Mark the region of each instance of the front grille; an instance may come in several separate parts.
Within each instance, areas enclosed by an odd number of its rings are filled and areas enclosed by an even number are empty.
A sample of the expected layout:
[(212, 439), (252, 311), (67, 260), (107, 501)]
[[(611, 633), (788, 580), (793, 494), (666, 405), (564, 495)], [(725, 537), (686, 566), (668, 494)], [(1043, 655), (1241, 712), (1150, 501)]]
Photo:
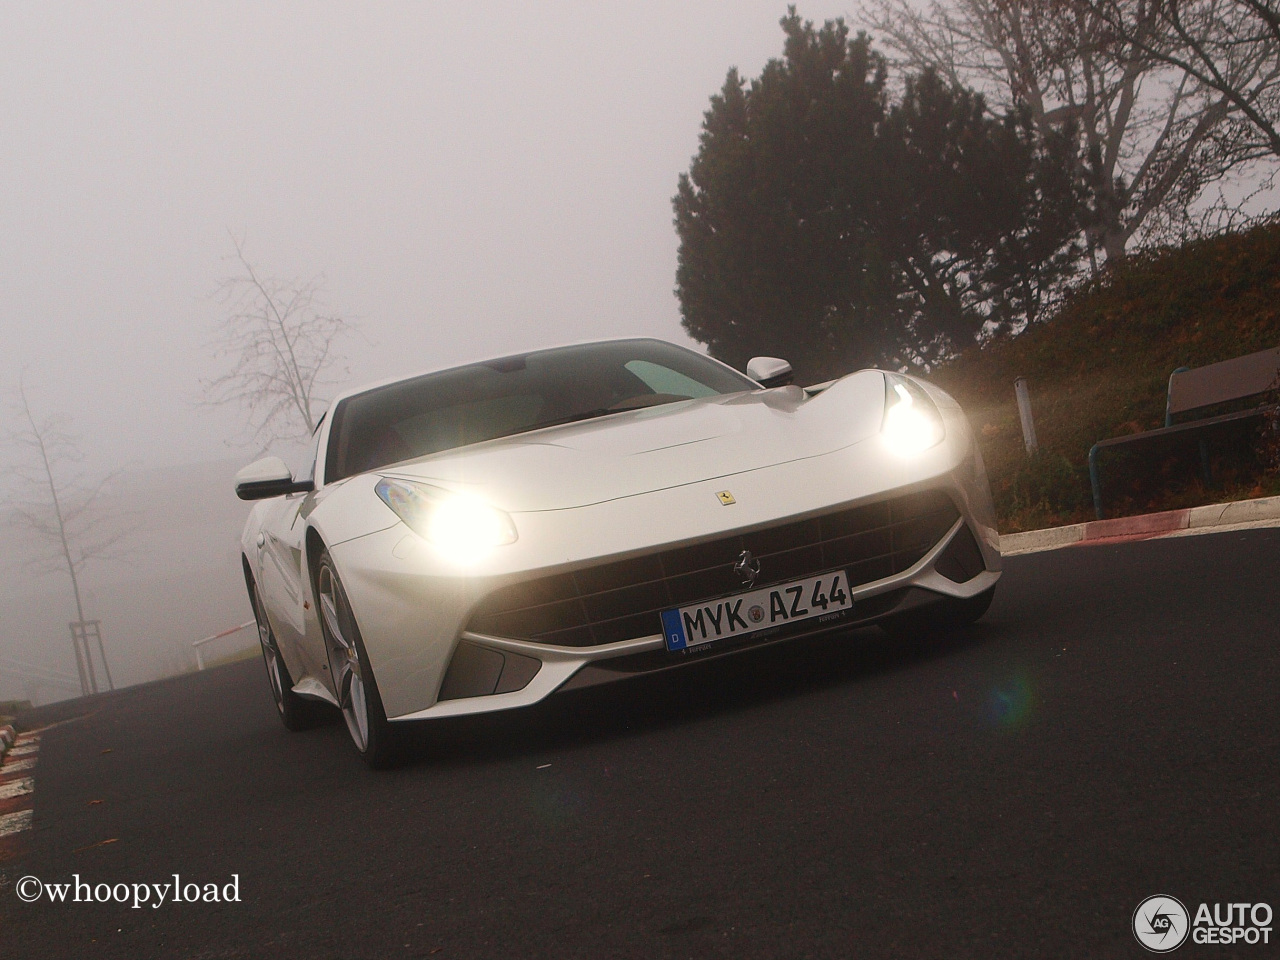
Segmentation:
[(761, 563), (760, 586), (784, 582), (835, 569), (845, 569), (854, 587), (905, 571), (921, 559), (952, 526), (960, 515), (950, 498), (941, 491), (926, 491), (688, 546), (522, 582), (496, 590), (479, 603), (467, 627), (472, 632), (566, 646), (591, 646), (660, 633), (660, 611), (746, 590), (732, 569), (742, 550), (749, 550)]

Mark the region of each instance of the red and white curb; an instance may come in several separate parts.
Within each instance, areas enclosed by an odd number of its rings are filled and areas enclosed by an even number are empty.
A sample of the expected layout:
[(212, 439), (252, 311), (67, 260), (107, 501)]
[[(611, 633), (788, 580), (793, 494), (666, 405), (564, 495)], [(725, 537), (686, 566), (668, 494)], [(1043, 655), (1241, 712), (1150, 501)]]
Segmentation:
[(3, 728), (11, 732), (12, 744), (3, 755), (3, 760), (0, 764), (0, 860), (7, 859), (13, 852), (12, 845), (17, 835), (31, 828), (33, 820), (34, 778), (31, 773), (37, 762), (40, 738), (38, 733), (14, 734), (11, 728)]
[(1185, 536), (1236, 530), (1280, 526), (1280, 497), (1270, 497), (1090, 522), (1000, 536), (1001, 555), (1008, 556), (1050, 550), (1073, 545), (1112, 543), (1160, 537)]

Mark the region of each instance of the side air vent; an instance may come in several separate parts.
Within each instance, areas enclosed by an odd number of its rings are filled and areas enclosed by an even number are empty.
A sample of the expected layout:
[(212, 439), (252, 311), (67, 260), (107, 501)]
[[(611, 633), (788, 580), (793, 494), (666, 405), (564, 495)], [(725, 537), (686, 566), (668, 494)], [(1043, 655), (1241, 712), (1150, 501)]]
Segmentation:
[(460, 641), (445, 675), (438, 699), (442, 701), (518, 691), (526, 687), (543, 665), (540, 660), (507, 651), (500, 652), (466, 641)]
[(985, 569), (983, 558), (977, 543), (966, 523), (957, 533), (934, 565), (937, 572), (956, 583), (964, 583), (974, 578)]

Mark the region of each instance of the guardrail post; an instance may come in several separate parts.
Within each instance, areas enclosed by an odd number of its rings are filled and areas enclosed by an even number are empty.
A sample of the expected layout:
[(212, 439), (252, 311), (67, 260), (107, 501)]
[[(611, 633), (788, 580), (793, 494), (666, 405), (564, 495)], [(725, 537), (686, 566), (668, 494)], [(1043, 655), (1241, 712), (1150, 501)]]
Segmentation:
[(1026, 378), (1018, 377), (1015, 381), (1015, 390), (1025, 447), (1029, 456), (1037, 453), (1038, 447)]

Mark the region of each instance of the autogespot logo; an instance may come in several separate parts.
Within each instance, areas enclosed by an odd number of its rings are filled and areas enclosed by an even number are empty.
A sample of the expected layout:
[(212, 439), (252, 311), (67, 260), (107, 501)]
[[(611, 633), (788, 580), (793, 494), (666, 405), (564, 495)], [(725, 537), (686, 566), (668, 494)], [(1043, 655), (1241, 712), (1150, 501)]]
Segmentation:
[(1157, 894), (1142, 901), (1134, 912), (1132, 923), (1133, 932), (1139, 943), (1148, 950), (1157, 953), (1167, 953), (1182, 945), (1188, 935), (1190, 917), (1184, 905), (1174, 897)]

